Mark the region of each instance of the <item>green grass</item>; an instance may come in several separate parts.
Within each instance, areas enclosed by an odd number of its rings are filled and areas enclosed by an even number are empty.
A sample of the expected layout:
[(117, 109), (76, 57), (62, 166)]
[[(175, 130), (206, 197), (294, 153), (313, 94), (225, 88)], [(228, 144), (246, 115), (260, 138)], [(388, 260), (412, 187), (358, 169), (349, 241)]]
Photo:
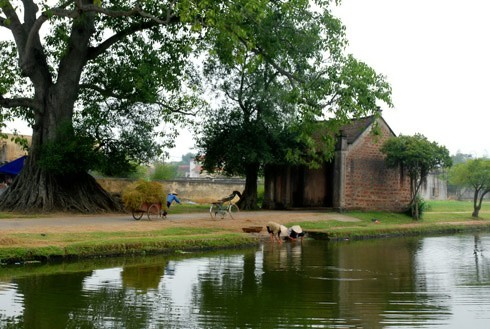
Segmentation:
[(210, 204), (192, 204), (183, 202), (180, 204), (172, 204), (168, 211), (170, 213), (176, 214), (189, 213), (195, 213), (208, 212), (209, 210)]
[[(10, 260), (50, 259), (63, 258), (68, 256), (83, 257), (171, 252), (179, 250), (199, 250), (218, 249), (256, 243), (257, 239), (240, 233), (232, 233), (222, 229), (214, 229), (174, 227), (155, 231), (119, 232), (91, 232), (35, 234), (5, 234), (0, 237), (0, 260)], [(478, 221), (471, 217), (474, 205), (470, 201), (448, 201), (428, 201), (429, 206), (421, 220), (416, 221), (404, 214), (388, 212), (371, 212), (351, 211), (344, 214), (358, 219), (358, 221), (349, 221), (329, 220), (292, 223), (299, 224), (307, 231), (325, 235), (332, 239), (359, 238), (402, 235), (450, 233), (472, 230), (490, 229), (490, 202), (484, 203)], [(184, 203), (180, 205), (172, 205), (170, 213), (186, 213), (207, 212), (209, 204), (196, 205)], [(0, 213), (0, 218), (19, 217), (15, 214)], [(27, 217), (41, 217), (31, 214)]]
[[(471, 215), (473, 208), (473, 201), (466, 200), (462, 201), (452, 200), (430, 200), (426, 201), (429, 207), (428, 212), (467, 212)], [(490, 202), (484, 202), (482, 206), (482, 210), (486, 209), (490, 212)]]
[(483, 229), (487, 230), (490, 229), (490, 203), (484, 203), (480, 212), (480, 217), (477, 219), (471, 217), (473, 210), (473, 203), (466, 201), (429, 201), (429, 207), (424, 214), (421, 220), (416, 221), (409, 216), (399, 213), (371, 211), (373, 212), (350, 211), (343, 214), (359, 219), (359, 222), (344, 222), (331, 220), (310, 222), (292, 223), (301, 225), (305, 230), (327, 234), (329, 238), (335, 239), (386, 236), (423, 234), (430, 233), (449, 233)]
[(257, 243), (257, 239), (244, 234), (228, 232), (220, 229), (192, 228), (168, 228), (161, 230), (144, 232), (97, 232), (75, 233), (27, 234), (11, 234), (1, 240), (0, 257), (1, 262), (12, 262), (20, 260), (29, 260), (33, 259), (44, 260), (72, 257), (81, 258), (99, 256), (130, 255), (152, 253), (168, 253), (180, 250), (205, 250), (247, 245)]

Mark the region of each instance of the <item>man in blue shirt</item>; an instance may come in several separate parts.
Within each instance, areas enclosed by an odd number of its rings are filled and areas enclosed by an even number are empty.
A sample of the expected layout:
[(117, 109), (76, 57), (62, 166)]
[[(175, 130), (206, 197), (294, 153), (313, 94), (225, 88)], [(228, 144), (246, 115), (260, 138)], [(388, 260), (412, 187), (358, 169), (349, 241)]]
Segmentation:
[[(171, 205), (174, 201), (179, 204), (181, 203), (177, 196), (179, 194), (175, 192), (174, 192), (167, 194), (167, 209), (169, 209)], [(164, 217), (166, 217), (167, 213), (166, 209), (163, 214)]]

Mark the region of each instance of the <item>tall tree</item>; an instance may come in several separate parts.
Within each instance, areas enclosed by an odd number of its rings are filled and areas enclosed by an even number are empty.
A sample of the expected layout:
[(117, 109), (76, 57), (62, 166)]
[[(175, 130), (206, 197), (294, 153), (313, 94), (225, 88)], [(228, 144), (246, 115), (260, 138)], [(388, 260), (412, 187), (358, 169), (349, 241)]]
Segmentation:
[[(274, 46), (256, 37), (244, 17), (255, 16), (260, 26), (262, 20), (261, 15), (280, 2), (260, 0), (207, 1), (189, 0), (108, 1), (80, 0), (55, 1), (15, 0), (0, 0), (0, 29), (11, 36), (10, 41), (2, 41), (0, 48), (0, 97), (1, 121), (19, 117), (27, 120), (33, 128), (32, 142), (24, 169), (0, 200), (0, 209), (7, 210), (35, 211), (70, 210), (82, 212), (119, 209), (117, 205), (86, 172), (97, 163), (105, 167), (130, 160), (145, 161), (158, 154), (160, 147), (154, 141), (154, 127), (164, 122), (170, 127), (198, 104), (194, 94), (197, 80), (190, 80), (193, 55), (209, 46), (205, 41), (211, 35), (221, 34), (230, 49), (238, 45), (261, 55), (278, 70), (285, 66), (274, 53)], [(286, 13), (292, 13), (303, 1), (290, 0), (281, 2)], [(238, 54), (231, 52), (230, 61), (239, 60)]]
[(418, 220), (420, 218), (418, 193), (422, 184), (426, 179), (429, 173), (434, 170), (448, 168), (452, 165), (452, 160), (446, 147), (438, 145), (436, 142), (431, 142), (424, 136), (420, 134), (412, 136), (400, 136), (391, 138), (385, 142), (381, 149), (386, 156), (386, 162), (388, 167), (395, 168), (401, 168), (402, 172), (406, 172), (410, 179), (410, 185), (411, 199), (409, 205), (413, 218)]
[(490, 159), (479, 158), (481, 159), (470, 159), (465, 162), (459, 163), (449, 170), (449, 182), (458, 186), (465, 186), (473, 189), (473, 201), (474, 209), (472, 215), (472, 217), (478, 218), (482, 205), (484, 197), (490, 192)]
[[(260, 25), (256, 15), (240, 18), (248, 22), (249, 31), (254, 35), (254, 40), (263, 40), (272, 48), (265, 56), (260, 54), (259, 48), (249, 48), (247, 44), (231, 46), (225, 35), (215, 34), (211, 40), (214, 50), (211, 54), (204, 71), (211, 83), (220, 93), (217, 98), (222, 100), (218, 111), (206, 112), (198, 141), (199, 153), (198, 158), (203, 160), (203, 169), (212, 172), (218, 170), (230, 175), (242, 175), (246, 177), (245, 189), (239, 207), (247, 209), (256, 208), (257, 190), (257, 179), (264, 166), (271, 164), (302, 164), (316, 167), (333, 153), (334, 137), (339, 127), (353, 117), (365, 116), (377, 112), (379, 100), (391, 105), (390, 88), (383, 78), (366, 65), (345, 54), (345, 41), (344, 29), (340, 21), (332, 15), (326, 3), (320, 8), (311, 6), (310, 1), (294, 1), (297, 5), (294, 11), (289, 11), (287, 2), (272, 2), (268, 9), (260, 14)], [(282, 65), (269, 61), (267, 57), (272, 52)], [(324, 130), (324, 135), (315, 134), (321, 124)], [(237, 57), (241, 60), (229, 60)]]

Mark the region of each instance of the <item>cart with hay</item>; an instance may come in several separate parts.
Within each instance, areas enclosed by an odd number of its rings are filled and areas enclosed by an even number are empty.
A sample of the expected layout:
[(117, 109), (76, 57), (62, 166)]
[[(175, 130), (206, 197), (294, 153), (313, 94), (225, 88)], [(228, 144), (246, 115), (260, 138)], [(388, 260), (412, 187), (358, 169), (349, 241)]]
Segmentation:
[(133, 184), (132, 184), (125, 189), (122, 196), (125, 207), (131, 212), (134, 219), (139, 221), (145, 214), (149, 220), (161, 218), (163, 217), (163, 212), (166, 208), (164, 188), (162, 184), (155, 182), (139, 181)]

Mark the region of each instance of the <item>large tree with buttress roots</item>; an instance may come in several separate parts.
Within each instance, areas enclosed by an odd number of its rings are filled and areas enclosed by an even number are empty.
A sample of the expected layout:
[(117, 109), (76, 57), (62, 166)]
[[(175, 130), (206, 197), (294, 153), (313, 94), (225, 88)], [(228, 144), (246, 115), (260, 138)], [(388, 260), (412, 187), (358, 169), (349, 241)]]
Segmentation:
[[(2, 124), (17, 117), (26, 120), (32, 128), (32, 139), (24, 169), (0, 199), (0, 209), (18, 211), (67, 211), (90, 212), (119, 210), (119, 204), (97, 184), (87, 171), (101, 167), (111, 171), (126, 167), (131, 161), (144, 162), (160, 154), (162, 142), (156, 142), (158, 134), (171, 134), (176, 124), (185, 122), (188, 114), (200, 107), (198, 84), (193, 67), (213, 44), (205, 41), (210, 33), (226, 36), (230, 55), (240, 60), (239, 51), (232, 50), (245, 47), (282, 71), (278, 45), (268, 42), (267, 38), (257, 37), (245, 18), (255, 17), (255, 24), (261, 24), (262, 13), (272, 10), (291, 12), (305, 1), (230, 0), (226, 1), (166, 0), (131, 1), (127, 0), (68, 0), (64, 1), (0, 0), (0, 120)], [(316, 1), (320, 8), (330, 1)]]

